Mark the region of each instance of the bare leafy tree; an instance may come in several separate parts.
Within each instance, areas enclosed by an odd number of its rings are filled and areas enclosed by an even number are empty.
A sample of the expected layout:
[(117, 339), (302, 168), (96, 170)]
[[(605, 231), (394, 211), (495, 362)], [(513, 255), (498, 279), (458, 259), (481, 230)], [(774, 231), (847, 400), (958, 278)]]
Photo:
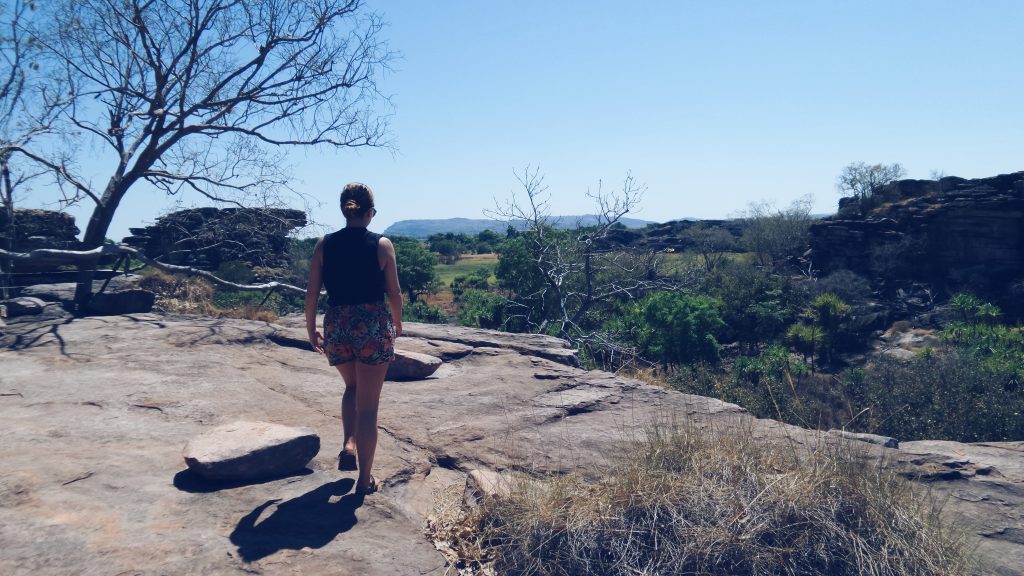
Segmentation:
[[(1, 247), (11, 251), (16, 236), (15, 207), (17, 192), (31, 180), (46, 173), (46, 169), (19, 152), (32, 145), (39, 137), (52, 133), (56, 116), (65, 101), (58, 83), (40, 73), (40, 46), (36, 39), (26, 28), (37, 10), (36, 2), (16, 0), (0, 7), (0, 212), (0, 220), (3, 224), (0, 235), (5, 241)], [(6, 298), (12, 263), (6, 259), (0, 261), (0, 286)]]
[(730, 232), (721, 227), (698, 224), (693, 226), (685, 231), (682, 236), (692, 244), (693, 249), (700, 257), (706, 272), (712, 272), (722, 263), (728, 252), (735, 250), (737, 246), (737, 240)]
[(559, 230), (554, 227), (550, 209), (548, 189), (539, 170), (527, 167), (522, 173), (515, 173), (524, 195), (513, 194), (509, 200), (498, 204), (490, 216), (510, 221), (525, 221), (526, 227), (519, 237), (525, 245), (528, 270), (520, 270), (521, 278), (508, 296), (514, 313), (535, 331), (544, 332), (554, 323), (558, 336), (576, 342), (597, 335), (587, 327), (588, 315), (600, 304), (617, 298), (626, 299), (636, 298), (649, 290), (666, 287), (666, 281), (657, 274), (658, 258), (653, 251), (638, 251), (609, 246), (603, 241), (621, 218), (638, 207), (646, 188), (628, 174), (619, 190), (609, 191), (599, 184), (597, 190), (586, 194), (596, 205), (597, 225), (584, 227), (578, 223), (574, 230)]
[(744, 221), (744, 232), (741, 240), (755, 255), (757, 263), (762, 266), (778, 265), (787, 261), (793, 261), (803, 255), (809, 244), (809, 228), (815, 219), (811, 213), (813, 199), (808, 195), (794, 201), (786, 208), (778, 208), (772, 203), (765, 201), (751, 203), (749, 207), (741, 216)]
[(898, 163), (869, 165), (864, 162), (855, 162), (845, 166), (837, 179), (837, 187), (840, 193), (854, 197), (863, 202), (872, 196), (877, 188), (897, 180), (905, 176), (906, 170)]
[[(48, 6), (50, 26), (38, 31), (53, 66), (72, 86), (76, 98), (61, 117), (87, 142), (98, 143), (109, 171), (97, 187), (77, 169), (74, 154), (56, 161), (36, 157), (54, 171), (69, 203), (89, 198), (95, 206), (83, 237), (86, 250), (101, 245), (120, 202), (131, 191), (139, 188), (175, 194), (187, 189), (217, 202), (266, 207), (280, 205), (278, 192), (288, 187), (280, 152), (285, 146), (320, 146), (343, 148), (386, 144), (386, 119), (377, 112), (381, 98), (375, 80), (392, 57), (380, 37), (382, 22), (364, 9), (360, 0), (62, 0)], [(83, 265), (75, 300), (80, 310), (86, 307), (91, 294), (92, 268)], [(85, 142), (74, 142), (77, 149), (86, 148)]]

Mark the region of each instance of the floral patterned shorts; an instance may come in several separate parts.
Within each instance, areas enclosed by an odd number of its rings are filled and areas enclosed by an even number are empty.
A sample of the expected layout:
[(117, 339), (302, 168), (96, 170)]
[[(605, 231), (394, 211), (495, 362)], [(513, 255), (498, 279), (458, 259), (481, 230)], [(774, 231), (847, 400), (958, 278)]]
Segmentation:
[(396, 331), (386, 304), (381, 302), (373, 303), (331, 306), (327, 311), (324, 320), (324, 350), (331, 366), (356, 360), (366, 364), (382, 364), (394, 360), (394, 344), (396, 337)]

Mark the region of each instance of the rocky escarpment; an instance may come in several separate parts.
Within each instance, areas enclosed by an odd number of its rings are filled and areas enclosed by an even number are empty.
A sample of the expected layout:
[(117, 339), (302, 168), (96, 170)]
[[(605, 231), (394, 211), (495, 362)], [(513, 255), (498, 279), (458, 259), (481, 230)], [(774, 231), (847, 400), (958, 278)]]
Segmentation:
[[(240, 573), (363, 574), (445, 574), (445, 561), (421, 530), (439, 495), (461, 492), (469, 472), (476, 469), (556, 473), (572, 469), (598, 474), (608, 458), (652, 422), (674, 417), (704, 429), (734, 428), (752, 436), (812, 449), (842, 438), (754, 418), (739, 407), (713, 399), (677, 393), (608, 373), (577, 368), (570, 350), (561, 340), (410, 323), (398, 347), (443, 359), (443, 366), (428, 379), (386, 383), (380, 410), (380, 445), (375, 469), (384, 489), (361, 503), (352, 493), (355, 475), (335, 470), (342, 435), (338, 411), (342, 381), (321, 355), (279, 342), (292, 342), (306, 333), (302, 318), (286, 317), (277, 323), (145, 314), (96, 318), (15, 318), (0, 339), (0, 452), (5, 472), (0, 478), (0, 574)], [(858, 441), (872, 457), (947, 501), (946, 518), (969, 533), (988, 563), (987, 574), (1016, 574), (1024, 562), (1024, 445), (1017, 443), (910, 442), (896, 449)], [(181, 450), (195, 436), (236, 419), (311, 427), (322, 437), (322, 449), (303, 473), (258, 483), (210, 484), (187, 473)]]
[(24, 252), (40, 248), (75, 249), (79, 246), (77, 236), (80, 232), (72, 215), (62, 212), (38, 209), (16, 209), (11, 220), (6, 212), (0, 211), (0, 246), (7, 247), (10, 241), (14, 252)]
[(124, 244), (139, 248), (148, 256), (170, 264), (189, 265), (208, 270), (216, 270), (223, 262), (240, 261), (255, 266), (278, 268), (287, 266), (287, 236), (292, 230), (307, 225), (305, 213), (299, 210), (283, 209), (229, 208), (222, 209), (205, 207), (174, 212), (158, 218), (153, 225), (143, 228), (130, 228), (132, 235), (123, 239)]
[(734, 243), (728, 250), (744, 250), (737, 242), (742, 237), (745, 225), (743, 219), (731, 219), (729, 220), (677, 220), (649, 226), (641, 231), (621, 228), (611, 230), (604, 240), (609, 246), (627, 246), (632, 248), (659, 252), (692, 250), (696, 249), (695, 238), (688, 235), (696, 229), (711, 230), (720, 229), (728, 233)]
[(862, 215), (857, 202), (844, 198), (839, 214), (811, 226), (812, 262), (823, 274), (840, 269), (848, 269), (873, 279), (878, 286), (890, 292), (909, 282), (918, 282), (945, 292), (964, 290), (993, 295), (1006, 294), (1024, 278), (1024, 171), (995, 177), (969, 180), (950, 176), (937, 181), (903, 180), (881, 187), (870, 200), (877, 207)]
[[(38, 209), (15, 209), (12, 217), (5, 211), (0, 211), (0, 247), (17, 252), (26, 252), (41, 248), (78, 250), (82, 247), (77, 238), (79, 230), (72, 215), (62, 212)], [(53, 263), (19, 262), (14, 270), (13, 286), (29, 285), (44, 282), (57, 282), (72, 279), (72, 274), (61, 270)]]

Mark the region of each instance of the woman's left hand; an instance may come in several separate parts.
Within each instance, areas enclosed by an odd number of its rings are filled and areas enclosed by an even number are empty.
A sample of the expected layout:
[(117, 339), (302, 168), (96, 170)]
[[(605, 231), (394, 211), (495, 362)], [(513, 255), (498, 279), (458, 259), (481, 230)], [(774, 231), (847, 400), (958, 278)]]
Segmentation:
[(320, 354), (324, 354), (323, 343), (323, 338), (322, 334), (318, 331), (309, 333), (309, 340), (311, 345), (314, 350)]

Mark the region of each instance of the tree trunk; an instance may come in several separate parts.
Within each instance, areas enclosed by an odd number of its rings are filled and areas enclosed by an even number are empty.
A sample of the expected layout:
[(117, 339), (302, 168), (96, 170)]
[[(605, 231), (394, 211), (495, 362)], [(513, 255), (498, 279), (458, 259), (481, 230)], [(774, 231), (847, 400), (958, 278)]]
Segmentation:
[[(118, 205), (124, 194), (121, 184), (112, 182), (108, 187), (108, 191), (102, 198), (103, 202), (97, 205), (94, 209), (83, 237), (83, 250), (90, 250), (102, 246)], [(78, 265), (77, 283), (74, 304), (74, 314), (81, 317), (87, 313), (92, 294), (92, 285), (96, 269), (97, 261)]]
[[(13, 252), (16, 232), (16, 225), (14, 219), (13, 188), (6, 156), (0, 169), (0, 178), (2, 178), (2, 203), (6, 218), (6, 229), (3, 234), (7, 239), (3, 248)], [(13, 284), (13, 261), (8, 259), (0, 259), (0, 295), (5, 300), (13, 295), (10, 291)]]

